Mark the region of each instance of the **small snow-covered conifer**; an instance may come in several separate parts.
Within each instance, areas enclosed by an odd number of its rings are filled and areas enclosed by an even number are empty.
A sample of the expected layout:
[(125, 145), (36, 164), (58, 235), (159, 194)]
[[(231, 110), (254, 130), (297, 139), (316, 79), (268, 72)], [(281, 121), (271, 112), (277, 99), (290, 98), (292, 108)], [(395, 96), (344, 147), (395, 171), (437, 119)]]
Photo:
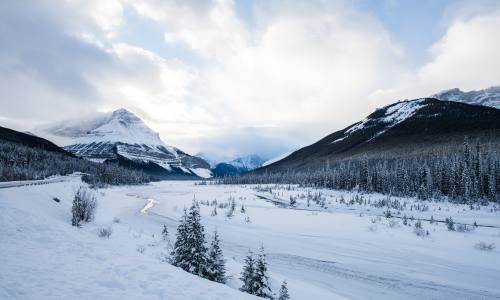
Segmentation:
[(225, 275), (225, 261), (223, 257), (222, 249), (220, 247), (220, 242), (218, 233), (215, 230), (212, 242), (211, 242), (207, 257), (207, 271), (206, 278), (213, 281), (221, 283), (225, 283), (226, 280)]
[(280, 288), (278, 300), (286, 300), (290, 299), (289, 292), (288, 294), (287, 282), (285, 281), (283, 281), (281, 286)]

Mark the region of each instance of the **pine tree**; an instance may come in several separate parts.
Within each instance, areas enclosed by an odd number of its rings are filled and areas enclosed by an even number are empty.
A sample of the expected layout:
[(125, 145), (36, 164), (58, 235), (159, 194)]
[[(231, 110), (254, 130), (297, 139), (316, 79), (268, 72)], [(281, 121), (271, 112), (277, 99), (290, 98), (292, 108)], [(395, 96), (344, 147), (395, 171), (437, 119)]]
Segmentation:
[(188, 211), (184, 210), (184, 214), (177, 229), (177, 237), (172, 255), (172, 264), (183, 269), (188, 272), (203, 277), (206, 275), (207, 259), (207, 249), (205, 245), (205, 240), (204, 229), (200, 222), (200, 218), (199, 206), (197, 202), (193, 200), (193, 204)]
[(253, 287), (255, 268), (255, 262), (253, 257), (253, 253), (250, 249), (245, 259), (245, 264), (244, 264), (241, 278), (240, 278), (243, 283), (242, 287), (239, 289), (242, 291), (251, 294), (255, 293), (254, 292)]
[(217, 206), (214, 206), (214, 208), (212, 212), (211, 211), (211, 216), (216, 216), (217, 214)]
[(206, 273), (207, 257), (207, 249), (205, 245), (205, 239), (204, 228), (201, 224), (200, 209), (198, 203), (194, 201), (188, 213), (187, 218), (187, 234), (186, 239), (187, 245), (190, 250), (188, 264), (189, 265), (187, 271), (194, 274), (204, 277), (202, 276)]
[(269, 278), (267, 274), (267, 263), (265, 257), (264, 248), (261, 246), (259, 254), (255, 263), (255, 267), (253, 283), (253, 294), (259, 297), (273, 299), (273, 295), (271, 289), (269, 285)]
[(165, 241), (169, 240), (168, 239), (168, 230), (166, 225), (164, 223), (162, 231), (162, 239)]
[(179, 267), (187, 271), (189, 268), (190, 250), (187, 239), (187, 211), (188, 210), (184, 209), (184, 213), (177, 228), (176, 239), (173, 250), (171, 254), (172, 257), (171, 260), (172, 265)]
[(225, 262), (222, 251), (220, 247), (220, 242), (219, 237), (217, 231), (215, 231), (214, 236), (212, 241), (208, 252), (207, 265), (207, 271), (206, 278), (213, 281), (221, 283), (225, 283), (226, 280), (225, 275)]
[(278, 300), (286, 300), (290, 299), (289, 292), (288, 294), (287, 282), (285, 281), (284, 280), (280, 288)]

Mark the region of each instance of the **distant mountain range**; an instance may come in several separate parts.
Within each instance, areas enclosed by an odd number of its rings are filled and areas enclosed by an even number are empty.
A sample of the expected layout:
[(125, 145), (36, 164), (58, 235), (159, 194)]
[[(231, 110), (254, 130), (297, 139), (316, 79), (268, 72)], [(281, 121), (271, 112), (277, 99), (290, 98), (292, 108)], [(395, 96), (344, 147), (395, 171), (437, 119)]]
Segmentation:
[(36, 129), (34, 133), (54, 141), (68, 151), (79, 157), (98, 162), (110, 161), (117, 162), (121, 165), (143, 170), (147, 173), (158, 178), (206, 178), (211, 176), (209, 164), (201, 158), (190, 155), (172, 146), (167, 145), (160, 139), (159, 134), (150, 129), (142, 120), (128, 110), (119, 109), (110, 113), (98, 114), (92, 117), (79, 121), (70, 120), (44, 126)]
[(301, 171), (322, 168), (335, 161), (353, 159), (365, 156), (370, 157), (384, 156), (397, 157), (415, 155), (441, 147), (452, 147), (463, 144), (465, 137), (477, 138), (500, 145), (500, 110), (496, 108), (428, 98), (398, 102), (379, 109), (360, 121), (329, 135), (317, 142), (296, 151), (279, 160), (258, 169), (254, 172), (280, 172), (290, 170)]
[(242, 173), (250, 171), (258, 168), (262, 166), (265, 160), (255, 154), (246, 156), (240, 157), (230, 161), (218, 163), (212, 170), (212, 173), (217, 177), (231, 176)]
[(489, 140), (498, 143), (500, 133), (500, 86), (477, 91), (464, 92), (458, 89), (452, 89), (435, 94), (432, 98), (425, 98), (397, 102), (377, 110), (362, 120), (342, 130), (336, 132), (309, 146), (287, 153), (266, 161), (259, 156), (254, 154), (222, 162), (208, 161), (203, 154), (192, 156), (175, 147), (168, 145), (136, 115), (126, 109), (119, 109), (113, 112), (96, 114), (82, 120), (69, 120), (51, 124), (37, 128), (32, 132), (21, 133), (0, 127), (0, 138), (14, 142), (51, 151), (62, 152), (96, 162), (117, 162), (121, 165), (142, 170), (159, 179), (171, 179), (208, 178), (212, 176), (229, 176), (255, 170), (259, 172), (264, 171), (312, 169), (322, 167), (336, 160), (343, 160), (366, 156), (390, 155), (396, 157), (416, 154), (440, 146), (448, 147), (462, 143), (466, 136)]
[(481, 105), (485, 106), (494, 107), (500, 109), (500, 86), (496, 86), (485, 89), (476, 91), (464, 92), (457, 88), (452, 89), (440, 92), (430, 97), (435, 98), (440, 100), (460, 102), (475, 105)]

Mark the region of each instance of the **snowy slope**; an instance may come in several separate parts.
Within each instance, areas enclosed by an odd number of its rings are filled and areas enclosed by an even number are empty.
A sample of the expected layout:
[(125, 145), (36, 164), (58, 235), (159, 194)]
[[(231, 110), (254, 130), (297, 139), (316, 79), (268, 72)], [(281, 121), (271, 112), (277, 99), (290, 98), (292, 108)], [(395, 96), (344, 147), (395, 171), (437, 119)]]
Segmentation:
[(331, 142), (332, 144), (343, 140), (350, 136), (350, 135), (367, 128), (383, 125), (383, 126), (379, 131), (374, 134), (372, 138), (374, 138), (380, 135), (389, 129), (399, 124), (415, 114), (421, 108), (425, 107), (425, 99), (416, 99), (418, 100), (404, 101), (400, 101), (383, 109), (383, 113), (381, 115), (373, 116), (373, 114), (361, 121), (355, 124), (344, 132), (343, 136), (340, 137)]
[(493, 107), (500, 109), (500, 86), (495, 86), (483, 90), (464, 92), (457, 88), (452, 89), (443, 91), (432, 96), (431, 97), (441, 100), (460, 102), (476, 105), (481, 105)]
[(150, 162), (161, 168), (154, 170), (156, 176), (163, 168), (165, 174), (181, 174), (197, 176), (202, 173), (206, 178), (210, 173), (201, 169), (209, 170), (209, 165), (203, 159), (189, 155), (176, 148), (166, 144), (160, 139), (159, 134), (150, 129), (142, 120), (132, 113), (124, 109), (120, 109), (110, 113), (97, 115), (84, 120), (72, 121), (65, 121), (37, 129), (40, 134), (57, 142), (67, 150), (77, 155), (94, 161), (101, 162), (108, 160), (125, 160), (144, 165), (145, 171), (152, 172)]
[(263, 163), (262, 166), (267, 166), (273, 163), (283, 159), (287, 157), (295, 151), (290, 151), (285, 153), (284, 153), (278, 156), (268, 160)]
[[(287, 280), (292, 300), (326, 299), (498, 299), (500, 295), (500, 231), (499, 206), (492, 204), (471, 209), (465, 205), (391, 197), (392, 201), (405, 202), (402, 212), (391, 209), (393, 215), (440, 220), (451, 216), (457, 222), (491, 225), (497, 227), (479, 227), (468, 232), (448, 231), (443, 223), (422, 222), (422, 228), (430, 233), (423, 238), (414, 234), (414, 220), (406, 227), (399, 218), (386, 219), (380, 216), (389, 208), (369, 205), (365, 202), (387, 201), (387, 196), (375, 194), (357, 194), (353, 192), (271, 185), (272, 193), (263, 186), (198, 185), (188, 181), (163, 181), (144, 186), (111, 188), (98, 191), (98, 207), (95, 221), (79, 229), (70, 226), (70, 203), (73, 193), (81, 183), (77, 179), (67, 182), (34, 186), (0, 189), (0, 259), (0, 299), (66, 299), (70, 298), (89, 299), (255, 299), (236, 290), (242, 285), (239, 279), (244, 257), (249, 248), (255, 251), (262, 243), (266, 249), (271, 287), (276, 293), (282, 280)], [(230, 279), (227, 285), (216, 284), (190, 275), (161, 261), (168, 252), (168, 244), (161, 241), (160, 234), (163, 224), (167, 225), (173, 243), (176, 226), (185, 206), (189, 206), (194, 197), (201, 202), (201, 217), (207, 235), (217, 229), (222, 241), (222, 247)], [(210, 216), (214, 206), (202, 204), (215, 199), (221, 204), (235, 198), (237, 209), (233, 218), (226, 217), (226, 210), (221, 208), (217, 216)], [(112, 226), (113, 232), (109, 239), (97, 238), (97, 229)], [(481, 241), (497, 244), (492, 251), (478, 251), (474, 245)], [(297, 206), (293, 209), (287, 206), (289, 196), (297, 197)], [(321, 206), (307, 196), (319, 194), (325, 205)], [(52, 196), (61, 199), (60, 203), (53, 202)], [(241, 213), (240, 205), (245, 205), (245, 213)], [(119, 224), (112, 221), (115, 217), (120, 219)], [(361, 196), (362, 202), (353, 202)]]
[[(71, 226), (70, 213), (72, 195), (81, 183), (78, 178), (68, 182), (18, 188), (0, 189), (0, 255), (1, 259), (0, 276), (0, 299), (171, 299), (175, 300), (206, 299), (258, 299), (230, 287), (205, 280), (190, 274), (161, 261), (160, 256), (169, 249), (159, 239), (162, 222), (148, 217), (138, 212), (146, 201), (144, 199), (117, 194), (106, 195), (107, 190), (99, 195), (99, 204), (95, 222), (78, 229)], [(99, 238), (96, 233), (99, 227), (112, 227), (113, 233), (109, 239)], [(121, 218), (120, 223), (112, 223), (113, 217)], [(62, 202), (54, 202), (52, 197), (58, 197)], [(141, 246), (145, 250), (140, 253)]]

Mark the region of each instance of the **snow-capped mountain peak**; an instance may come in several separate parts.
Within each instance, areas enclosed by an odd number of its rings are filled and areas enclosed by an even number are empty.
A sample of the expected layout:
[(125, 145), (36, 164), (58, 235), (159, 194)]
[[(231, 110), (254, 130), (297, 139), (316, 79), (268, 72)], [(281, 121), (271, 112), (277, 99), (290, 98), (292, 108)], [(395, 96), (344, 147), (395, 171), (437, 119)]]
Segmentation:
[(425, 106), (425, 98), (421, 99), (400, 101), (396, 103), (377, 110), (377, 111), (349, 128), (344, 132), (343, 136), (338, 138), (331, 142), (332, 144), (343, 140), (353, 134), (364, 129), (374, 127), (382, 124), (384, 125), (380, 131), (373, 135), (373, 139), (389, 129), (404, 121), (414, 115), (417, 111)]
[(476, 105), (480, 105), (494, 107), (500, 109), (500, 86), (494, 86), (489, 88), (481, 90), (474, 91), (464, 92), (457, 88), (446, 90), (433, 95), (432, 97), (440, 100), (460, 102)]
[(150, 129), (142, 120), (132, 113), (124, 109), (120, 109), (111, 113), (111, 114), (107, 122), (99, 127), (89, 132), (88, 137), (95, 141), (97, 139), (102, 141), (127, 143), (132, 144), (143, 144), (164, 145), (159, 136), (159, 134)]
[(251, 154), (253, 155), (249, 155), (237, 158), (233, 160), (228, 162), (228, 164), (232, 165), (238, 169), (244, 170), (247, 171), (255, 169), (261, 167), (264, 162), (264, 160), (259, 156), (255, 154)]
[(46, 136), (61, 146), (66, 146), (79, 143), (98, 142), (119, 142), (131, 144), (144, 144), (161, 145), (166, 146), (161, 140), (158, 133), (149, 128), (140, 118), (128, 110), (122, 108), (120, 109), (106, 113), (97, 113), (91, 116), (88, 116), (82, 119), (72, 120), (66, 120), (36, 128), (35, 132)]
[(91, 160), (101, 162), (108, 160), (121, 162), (128, 165), (132, 164), (141, 166), (157, 175), (175, 174), (192, 175), (203, 177), (209, 176), (209, 165), (203, 159), (191, 156), (176, 148), (165, 144), (160, 138), (159, 134), (151, 129), (135, 114), (122, 108), (112, 112), (100, 114), (81, 120), (70, 120), (39, 128), (40, 135), (54, 141), (76, 155)]

